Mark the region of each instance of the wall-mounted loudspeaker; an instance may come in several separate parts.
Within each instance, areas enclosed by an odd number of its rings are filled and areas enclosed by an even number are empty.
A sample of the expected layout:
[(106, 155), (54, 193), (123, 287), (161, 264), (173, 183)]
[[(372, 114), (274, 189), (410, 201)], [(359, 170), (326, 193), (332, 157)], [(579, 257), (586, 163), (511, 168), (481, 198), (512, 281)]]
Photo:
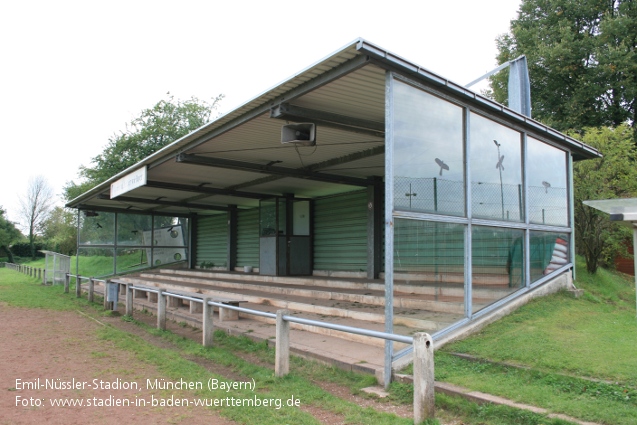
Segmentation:
[(281, 137), (281, 144), (291, 144), (305, 146), (314, 146), (316, 142), (316, 133), (315, 124), (311, 123), (299, 123), (295, 124), (284, 125), (282, 128)]

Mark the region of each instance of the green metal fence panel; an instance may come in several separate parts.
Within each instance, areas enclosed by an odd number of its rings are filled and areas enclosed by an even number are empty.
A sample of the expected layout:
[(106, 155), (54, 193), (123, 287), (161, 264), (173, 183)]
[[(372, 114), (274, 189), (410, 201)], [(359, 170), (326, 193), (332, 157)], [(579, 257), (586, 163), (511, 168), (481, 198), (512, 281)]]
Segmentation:
[(367, 271), (367, 191), (363, 190), (315, 200), (314, 209), (314, 270), (343, 271)]
[(221, 267), (227, 267), (227, 255), (228, 235), (227, 214), (220, 214), (212, 216), (203, 216), (199, 218), (197, 232), (197, 266), (204, 268)]
[(239, 210), (237, 218), (237, 266), (242, 267), (246, 266), (259, 267), (259, 208), (245, 210)]

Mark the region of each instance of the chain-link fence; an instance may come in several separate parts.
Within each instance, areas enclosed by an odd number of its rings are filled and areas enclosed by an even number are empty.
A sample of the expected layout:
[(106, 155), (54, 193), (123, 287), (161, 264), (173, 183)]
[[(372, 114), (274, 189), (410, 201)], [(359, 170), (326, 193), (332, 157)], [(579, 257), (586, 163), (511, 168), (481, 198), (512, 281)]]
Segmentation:
[[(465, 215), (464, 194), (464, 183), (460, 181), (454, 181), (437, 178), (426, 178), (418, 179), (402, 177), (394, 177), (394, 207), (398, 210), (433, 213), (446, 215), (461, 216)], [(523, 190), (521, 185), (478, 182), (472, 182), (472, 216), (478, 218), (522, 222), (524, 218)], [(536, 224), (559, 225), (566, 226), (568, 222), (568, 207), (567, 192), (565, 188), (542, 187), (530, 186), (528, 192), (530, 222)]]

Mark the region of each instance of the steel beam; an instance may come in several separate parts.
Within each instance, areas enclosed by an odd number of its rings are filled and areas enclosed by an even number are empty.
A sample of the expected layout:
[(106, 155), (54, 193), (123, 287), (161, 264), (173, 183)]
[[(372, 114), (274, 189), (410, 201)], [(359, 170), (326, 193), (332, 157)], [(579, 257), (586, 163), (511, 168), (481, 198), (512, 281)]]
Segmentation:
[(181, 154), (176, 157), (176, 162), (181, 163), (208, 166), (212, 167), (230, 169), (247, 171), (273, 175), (319, 181), (338, 184), (342, 184), (367, 187), (368, 183), (367, 179), (321, 173), (306, 170), (264, 165), (233, 160), (207, 157), (189, 154)]
[[(160, 206), (168, 206), (181, 207), (195, 209), (201, 209), (215, 211), (226, 211), (229, 209), (227, 207), (223, 207), (207, 205), (203, 204), (196, 204), (184, 202), (170, 201), (151, 199), (119, 196), (114, 200), (117, 201), (132, 203), (139, 203), (155, 205)], [(100, 195), (98, 199), (110, 200), (110, 197), (106, 195)]]
[(201, 185), (197, 186), (173, 183), (157, 181), (148, 181), (144, 187), (174, 190), (197, 193), (209, 195), (220, 195), (238, 197), (252, 199), (262, 199), (271, 197), (273, 195), (269, 195), (251, 192), (246, 192), (230, 189), (206, 187)]
[(287, 103), (283, 103), (272, 108), (270, 112), (270, 117), (273, 118), (299, 122), (311, 122), (317, 125), (334, 128), (351, 132), (370, 135), (375, 137), (384, 138), (384, 123), (346, 116), (334, 113), (306, 108), (293, 105)]

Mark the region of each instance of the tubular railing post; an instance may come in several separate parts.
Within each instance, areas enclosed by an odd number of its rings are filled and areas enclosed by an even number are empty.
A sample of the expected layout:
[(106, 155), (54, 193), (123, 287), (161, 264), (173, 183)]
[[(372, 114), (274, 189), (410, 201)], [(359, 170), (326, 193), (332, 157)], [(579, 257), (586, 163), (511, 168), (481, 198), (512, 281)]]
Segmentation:
[(65, 274), (64, 292), (65, 293), (69, 293), (70, 279), (70, 274), (68, 273)]
[(284, 309), (276, 311), (276, 332), (275, 355), (275, 375), (278, 377), (283, 377), (289, 373), (289, 344), (290, 340), (289, 335), (290, 326), (289, 322), (284, 320), (282, 316), (289, 315), (289, 311)]
[(92, 303), (94, 300), (94, 282), (95, 284), (93, 277), (91, 277), (89, 278), (88, 287), (88, 301)]
[(76, 297), (79, 298), (81, 297), (81, 279), (80, 275), (77, 275), (76, 278)]
[(166, 296), (163, 289), (159, 289), (158, 292), (157, 315), (157, 328), (161, 330), (166, 330)]
[(103, 292), (104, 297), (103, 300), (103, 306), (104, 310), (108, 310), (109, 308), (109, 302), (107, 301), (108, 297), (108, 284), (110, 281), (111, 280), (107, 280), (103, 282), (104, 291)]
[(203, 333), (203, 339), (202, 343), (204, 347), (208, 347), (213, 345), (213, 333), (214, 329), (213, 324), (213, 307), (207, 303), (211, 300), (208, 296), (203, 299), (203, 311), (202, 315)]
[(414, 423), (418, 424), (430, 418), (434, 418), (435, 410), (434, 383), (434, 359), (433, 342), (431, 336), (426, 333), (416, 333), (414, 336), (413, 348), (414, 346), (413, 361), (414, 401), (413, 400), (414, 412)]
[(132, 285), (127, 283), (126, 288), (126, 315), (132, 317), (133, 315), (133, 292)]

